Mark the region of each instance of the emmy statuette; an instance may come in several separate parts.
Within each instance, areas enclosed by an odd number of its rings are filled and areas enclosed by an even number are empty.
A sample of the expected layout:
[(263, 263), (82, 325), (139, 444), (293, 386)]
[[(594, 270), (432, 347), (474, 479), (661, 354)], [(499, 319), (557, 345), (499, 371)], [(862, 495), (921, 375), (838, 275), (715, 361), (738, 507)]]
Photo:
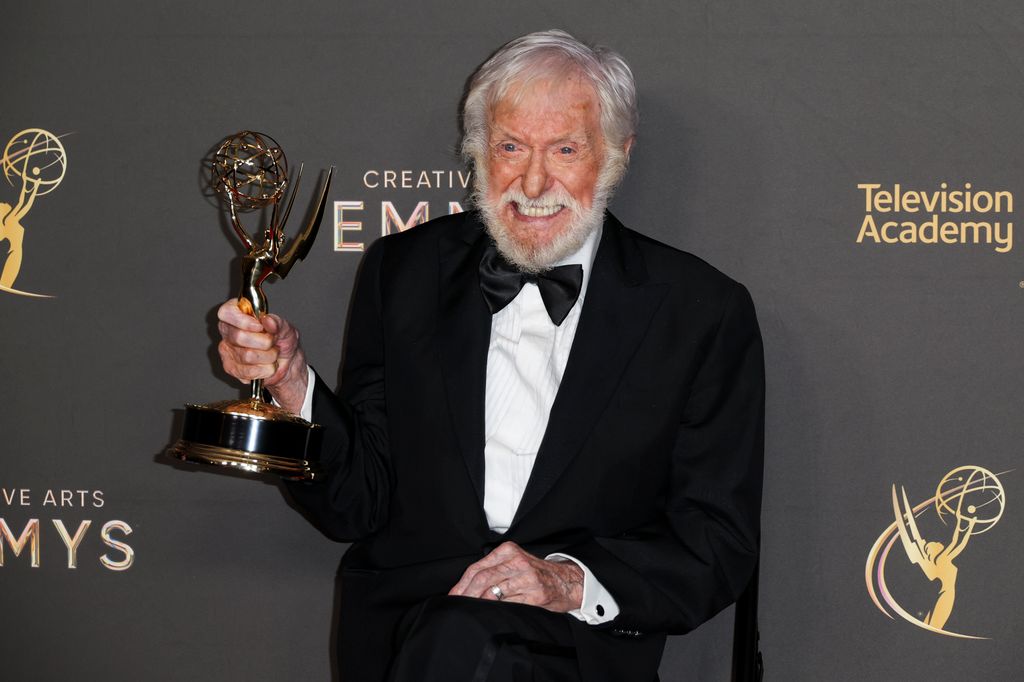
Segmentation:
[[(294, 202), (302, 171), (300, 165), (289, 200), (284, 201), (289, 183), (287, 161), (279, 145), (269, 136), (249, 131), (242, 131), (225, 139), (213, 157), (212, 186), (228, 206), (231, 224), (248, 252), (243, 261), (239, 308), (260, 318), (268, 312), (267, 299), (261, 286), (272, 275), (284, 279), (296, 262), (308, 254), (321, 222), (334, 169), (329, 170), (320, 191), (316, 210), (307, 225), (285, 249), (284, 227)], [(263, 400), (263, 380), (253, 380), (248, 399), (222, 401), (206, 405), (187, 404), (181, 439), (168, 451), (172, 456), (186, 461), (221, 466), (252, 473), (270, 473), (293, 480), (314, 480), (318, 474), (315, 462), (310, 460), (320, 444), (322, 428)], [(263, 209), (271, 206), (271, 215), (261, 241), (254, 240), (242, 226), (238, 216), (241, 211)]]

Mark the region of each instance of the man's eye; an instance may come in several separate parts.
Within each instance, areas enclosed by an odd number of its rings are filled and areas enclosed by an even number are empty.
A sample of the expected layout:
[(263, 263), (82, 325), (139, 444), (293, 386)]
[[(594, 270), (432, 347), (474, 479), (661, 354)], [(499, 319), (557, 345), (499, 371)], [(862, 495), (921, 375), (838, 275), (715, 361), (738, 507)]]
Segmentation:
[(513, 143), (502, 143), (500, 146), (500, 150), (506, 153), (512, 153), (516, 151), (516, 145)]
[(563, 155), (570, 155), (575, 153), (575, 148), (568, 146), (563, 146), (559, 148), (559, 153)]

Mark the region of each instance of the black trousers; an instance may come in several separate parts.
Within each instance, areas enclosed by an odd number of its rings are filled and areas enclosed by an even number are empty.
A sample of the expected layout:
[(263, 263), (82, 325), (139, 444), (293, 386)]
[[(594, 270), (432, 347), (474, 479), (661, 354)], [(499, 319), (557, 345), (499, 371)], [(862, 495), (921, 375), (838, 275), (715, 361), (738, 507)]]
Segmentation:
[(461, 597), (441, 596), (428, 599), (409, 611), (398, 628), (396, 646), (397, 653), (388, 678), (390, 682), (580, 682), (576, 653), (568, 621), (572, 616), (554, 613), (537, 607)]

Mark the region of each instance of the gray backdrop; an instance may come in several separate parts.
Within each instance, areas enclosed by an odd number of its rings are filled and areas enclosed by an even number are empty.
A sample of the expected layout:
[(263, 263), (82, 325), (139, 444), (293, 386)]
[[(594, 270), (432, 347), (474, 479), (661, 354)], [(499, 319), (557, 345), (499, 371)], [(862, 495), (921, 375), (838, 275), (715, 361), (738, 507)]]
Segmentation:
[[(199, 162), (224, 135), (246, 127), (269, 132), (306, 171), (305, 203), (317, 169), (338, 166), (331, 202), (363, 202), (363, 209), (342, 214), (363, 229), (344, 233), (349, 241), (368, 243), (380, 235), (384, 201), (406, 220), (421, 200), (438, 216), (466, 194), (445, 173), (462, 168), (455, 155), (457, 105), (466, 76), (499, 44), (528, 31), (557, 26), (622, 51), (636, 73), (643, 116), (633, 166), (612, 207), (624, 223), (705, 258), (751, 288), (765, 337), (769, 392), (761, 597), (762, 642), (769, 680), (1016, 679), (1022, 667), (1023, 473), (1016, 468), (1024, 427), (1020, 418), (1021, 246), (997, 251), (995, 243), (857, 243), (866, 216), (864, 183), (935, 193), (940, 187), (1021, 193), (1024, 13), (1017, 1), (861, 2), (782, 0), (771, 2), (390, 2), (384, 3), (6, 2), (2, 11), (0, 144), (27, 127), (62, 135), (69, 167), (62, 183), (26, 214), (24, 260), (15, 288), (56, 296), (45, 300), (0, 291), (0, 515), (15, 537), (38, 518), (39, 567), (0, 537), (0, 656), (5, 680), (329, 680), (335, 569), (344, 548), (324, 538), (293, 511), (273, 484), (173, 466), (159, 454), (176, 439), (183, 403), (222, 400), (239, 392), (214, 363), (212, 310), (236, 290), (238, 247), (202, 186)], [(893, 520), (892, 485), (905, 486), (912, 505), (930, 498), (943, 475), (964, 464), (1000, 473), (1007, 505), (998, 525), (972, 539), (960, 557), (955, 606), (947, 630), (991, 638), (971, 641), (930, 632), (875, 608), (864, 581), (868, 551)], [(328, 215), (312, 253), (284, 283), (268, 286), (271, 307), (300, 325), (308, 353), (324, 376), (336, 376), (346, 307), (359, 254), (335, 251), (334, 215)], [(671, 640), (661, 669), (664, 681), (729, 679), (731, 609), (692, 634)], [(887, 561), (892, 597), (920, 619), (938, 594), (896, 542)], [(947, 542), (952, 531), (928, 508), (917, 521), (926, 539)], [(72, 570), (55, 519), (73, 533), (90, 519)], [(411, 170), (414, 188), (365, 186), (387, 170)], [(996, 214), (946, 212), (938, 219), (1015, 221), (1015, 209)], [(414, 187), (420, 171), (445, 170), (443, 188)], [(16, 203), (21, 181), (0, 182), (0, 202)], [(123, 561), (129, 545), (134, 561), (127, 570), (110, 570), (99, 560)], [(922, 222), (932, 214), (902, 212), (895, 219)], [(894, 216), (873, 210), (879, 226)]]

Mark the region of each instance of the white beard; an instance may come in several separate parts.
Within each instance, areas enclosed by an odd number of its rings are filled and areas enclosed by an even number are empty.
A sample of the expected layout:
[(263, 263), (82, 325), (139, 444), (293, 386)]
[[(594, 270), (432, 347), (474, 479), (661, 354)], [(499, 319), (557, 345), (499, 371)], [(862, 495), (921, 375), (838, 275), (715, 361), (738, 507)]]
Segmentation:
[[(598, 187), (589, 210), (585, 208), (564, 190), (556, 189), (530, 200), (519, 189), (509, 189), (496, 202), (488, 199), (487, 178), (477, 172), (475, 186), (474, 199), (487, 230), (500, 254), (523, 272), (536, 273), (550, 269), (564, 259), (580, 249), (590, 234), (602, 224), (610, 193)], [(571, 213), (569, 223), (546, 243), (540, 245), (525, 243), (516, 238), (501, 216), (501, 209), (514, 201), (522, 211), (551, 209), (556, 206), (562, 206)]]

